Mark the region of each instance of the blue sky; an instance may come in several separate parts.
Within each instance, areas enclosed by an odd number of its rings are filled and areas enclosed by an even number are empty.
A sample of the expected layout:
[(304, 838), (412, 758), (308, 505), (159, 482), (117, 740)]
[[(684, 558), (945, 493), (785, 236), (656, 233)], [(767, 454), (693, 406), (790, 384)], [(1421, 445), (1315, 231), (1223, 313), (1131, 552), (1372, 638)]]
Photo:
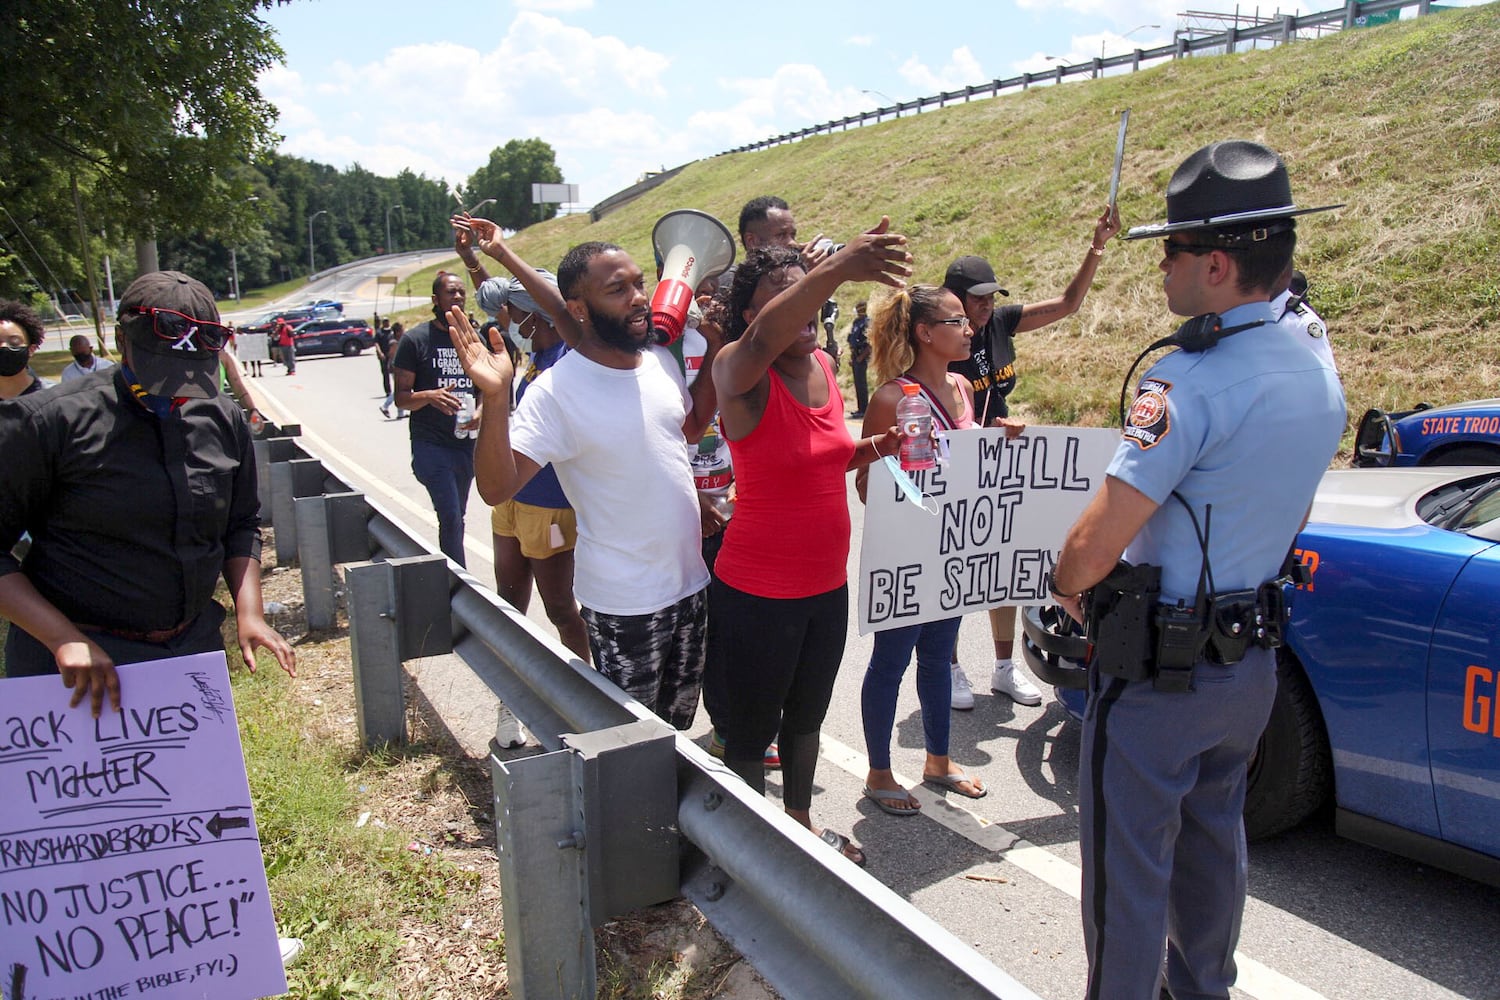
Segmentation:
[[(404, 168), (459, 184), (486, 160), (491, 149), (513, 138), (541, 137), (554, 147), (566, 181), (580, 185), (580, 202), (587, 206), (634, 182), (645, 171), (672, 166), (768, 136), (884, 105), (1054, 65), (1048, 55), (1070, 63), (1168, 43), (1184, 9), (1233, 12), (1235, 3), (1214, 0), (997, 0), (968, 4), (760, 0), (695, 5), (637, 0), (436, 0), (430, 7), (393, 0), (304, 0), (264, 12), (286, 54), (285, 63), (262, 75), (262, 92), (279, 107), (283, 152), (344, 168), (354, 163), (389, 176)], [(1295, 14), (1339, 5), (1326, 0), (1317, 7), (1283, 8)]]

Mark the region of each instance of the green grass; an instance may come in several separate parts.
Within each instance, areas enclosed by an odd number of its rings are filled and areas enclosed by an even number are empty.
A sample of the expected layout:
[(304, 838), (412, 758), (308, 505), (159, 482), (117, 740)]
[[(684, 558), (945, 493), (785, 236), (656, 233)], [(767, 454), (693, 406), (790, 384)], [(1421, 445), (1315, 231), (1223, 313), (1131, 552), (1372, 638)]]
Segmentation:
[[(1500, 5), (1492, 4), (1265, 50), (1178, 62), (1135, 74), (1008, 94), (755, 152), (707, 159), (594, 224), (586, 215), (565, 216), (525, 229), (511, 243), (531, 263), (554, 268), (568, 246), (588, 239), (619, 243), (649, 268), (651, 227), (664, 212), (681, 207), (702, 208), (734, 227), (741, 204), (757, 194), (776, 193), (792, 204), (803, 236), (824, 232), (843, 241), (889, 214), (894, 230), (909, 235), (918, 281), (939, 281), (948, 262), (964, 252), (987, 255), (1016, 303), (1058, 296), (1079, 265), (1107, 190), (1119, 111), (1133, 110), (1119, 206), (1127, 227), (1163, 219), (1165, 185), (1173, 170), (1193, 149), (1216, 139), (1249, 137), (1284, 154), (1299, 205), (1348, 204), (1343, 210), (1302, 220), (1298, 260), (1312, 282), (1312, 301), (1328, 320), (1351, 411), (1490, 396), (1500, 379), (1500, 354), (1492, 343), (1500, 317), (1500, 284), (1494, 264), (1500, 221)], [(1019, 340), (1019, 401), (1032, 422), (1111, 424), (1121, 376), (1137, 349), (1176, 326), (1163, 304), (1156, 246), (1118, 242), (1109, 248), (1087, 301), (1077, 315)], [(876, 290), (857, 284), (840, 289), (841, 335), (853, 317), (852, 304)]]

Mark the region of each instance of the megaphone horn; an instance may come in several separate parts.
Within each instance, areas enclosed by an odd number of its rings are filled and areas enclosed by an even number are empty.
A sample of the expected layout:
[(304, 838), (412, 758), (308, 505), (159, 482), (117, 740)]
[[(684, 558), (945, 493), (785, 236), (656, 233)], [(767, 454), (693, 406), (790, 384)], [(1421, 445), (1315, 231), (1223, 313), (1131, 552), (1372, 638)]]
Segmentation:
[(724, 224), (709, 214), (697, 210), (683, 209), (670, 212), (660, 218), (653, 229), (652, 240), (657, 259), (662, 261), (661, 278), (652, 297), (651, 316), (653, 325), (668, 345), (681, 336), (696, 289), (705, 277), (722, 272), (735, 261), (735, 246), (733, 236)]

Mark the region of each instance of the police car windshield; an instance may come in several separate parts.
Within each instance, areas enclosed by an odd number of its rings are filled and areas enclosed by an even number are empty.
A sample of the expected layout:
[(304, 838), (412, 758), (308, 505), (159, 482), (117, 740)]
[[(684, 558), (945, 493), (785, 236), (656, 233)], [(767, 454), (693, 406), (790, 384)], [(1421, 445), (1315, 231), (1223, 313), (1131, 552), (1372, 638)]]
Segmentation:
[(1435, 527), (1461, 532), (1493, 540), (1500, 540), (1500, 473), (1494, 473), (1477, 479), (1466, 479), (1448, 486), (1426, 497), (1418, 510), (1420, 516)]

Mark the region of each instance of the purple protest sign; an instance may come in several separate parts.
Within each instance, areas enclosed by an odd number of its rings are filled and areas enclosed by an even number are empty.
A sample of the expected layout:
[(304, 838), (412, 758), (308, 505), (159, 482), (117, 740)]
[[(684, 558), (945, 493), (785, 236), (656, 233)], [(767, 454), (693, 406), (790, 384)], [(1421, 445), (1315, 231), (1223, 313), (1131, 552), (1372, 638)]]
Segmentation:
[(68, 709), (68, 692), (55, 676), (0, 680), (0, 941), (0, 1000), (110, 1000), (148, 996), (162, 1000), (258, 998), (287, 991), (232, 701), (226, 661), (223, 652), (118, 667), (124, 709), (91, 719), (87, 704)]

